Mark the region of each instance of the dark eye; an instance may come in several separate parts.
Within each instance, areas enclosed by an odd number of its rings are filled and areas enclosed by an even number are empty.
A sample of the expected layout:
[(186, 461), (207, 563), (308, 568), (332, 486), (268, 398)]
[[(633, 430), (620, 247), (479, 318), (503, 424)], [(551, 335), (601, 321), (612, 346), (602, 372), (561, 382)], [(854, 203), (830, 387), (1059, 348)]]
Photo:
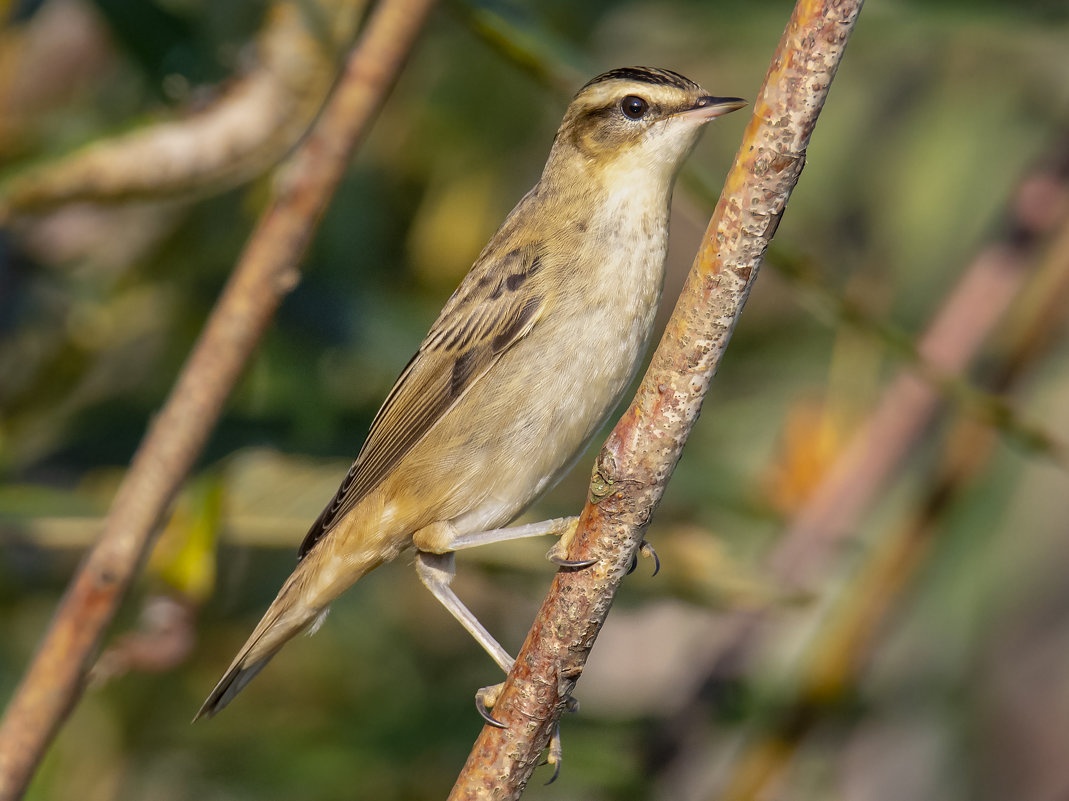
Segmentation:
[(630, 119), (637, 120), (643, 117), (649, 109), (649, 103), (641, 97), (630, 95), (621, 100), (621, 109), (624, 115)]

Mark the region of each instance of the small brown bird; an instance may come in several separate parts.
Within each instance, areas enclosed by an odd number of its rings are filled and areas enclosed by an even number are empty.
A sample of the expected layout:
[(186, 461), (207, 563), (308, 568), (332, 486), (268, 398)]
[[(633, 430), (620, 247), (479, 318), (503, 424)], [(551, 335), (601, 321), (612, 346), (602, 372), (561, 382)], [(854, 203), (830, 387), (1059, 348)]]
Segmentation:
[(711, 96), (697, 84), (670, 70), (637, 67), (612, 70), (591, 80), (574, 97), (557, 132), (542, 176), (506, 219), (447, 303), (379, 410), (364, 445), (334, 498), (312, 526), (298, 552), (299, 564), (196, 716), (211, 716), (227, 704), (296, 633), (318, 624), (334, 599), (366, 573), (413, 547), (420, 579), (507, 673), (514, 661), (452, 592), (453, 551), (502, 540), (569, 531), (573, 518), (502, 529), (570, 468), (619, 401), (647, 349), (664, 279), (670, 200), (676, 175), (706, 122), (746, 105), (742, 99)]

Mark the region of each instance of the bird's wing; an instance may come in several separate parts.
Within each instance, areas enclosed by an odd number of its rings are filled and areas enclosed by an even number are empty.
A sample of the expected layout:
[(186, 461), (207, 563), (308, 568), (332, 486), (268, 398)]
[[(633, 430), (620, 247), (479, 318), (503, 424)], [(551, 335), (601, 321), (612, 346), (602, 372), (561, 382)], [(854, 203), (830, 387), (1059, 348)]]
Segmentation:
[(539, 282), (530, 280), (541, 269), (541, 249), (535, 246), (513, 249), (500, 259), (481, 259), (450, 298), (418, 350), (399, 377), (373, 421), (365, 443), (334, 498), (311, 527), (299, 549), (298, 560), (304, 557), (368, 492), (375, 488), (407, 453), (441, 421), (472, 386), (485, 376), (505, 351), (529, 333), (545, 308), (545, 293), (535, 288)]

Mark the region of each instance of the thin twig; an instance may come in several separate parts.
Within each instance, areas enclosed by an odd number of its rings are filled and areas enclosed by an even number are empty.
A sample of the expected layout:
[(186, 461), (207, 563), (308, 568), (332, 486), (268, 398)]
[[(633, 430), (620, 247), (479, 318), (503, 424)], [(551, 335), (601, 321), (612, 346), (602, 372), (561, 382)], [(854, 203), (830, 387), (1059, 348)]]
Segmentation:
[(449, 798), (454, 799), (515, 799), (522, 792), (578, 678), (617, 589), (641, 543), (652, 514), (673, 471), (754, 280), (762, 258), (804, 164), (805, 150), (862, 4), (859, 0), (800, 0), (774, 56), (736, 160), (676, 308), (634, 402), (609, 437), (596, 462), (589, 498), (567, 558), (599, 560), (591, 569), (559, 572), (508, 678), (493, 713), (507, 728), (484, 727)]
[(80, 696), (86, 673), (102, 636), (153, 539), (165, 511), (204, 444), (228, 396), (283, 296), (294, 286), (298, 278), (297, 265), (357, 143), (392, 84), (434, 0), (383, 0), (374, 12), (315, 128), (287, 165), (272, 204), (265, 211), (163, 410), (151, 425), (113, 502), (103, 534), (72, 582), (33, 661), (0, 723), (0, 801), (19, 799), (49, 743)]

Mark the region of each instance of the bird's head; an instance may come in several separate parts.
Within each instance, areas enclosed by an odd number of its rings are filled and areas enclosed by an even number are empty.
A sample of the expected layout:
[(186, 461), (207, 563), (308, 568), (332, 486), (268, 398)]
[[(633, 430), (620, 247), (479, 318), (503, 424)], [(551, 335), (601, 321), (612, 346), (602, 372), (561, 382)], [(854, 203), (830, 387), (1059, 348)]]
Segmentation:
[(704, 124), (717, 117), (743, 107), (747, 103), (741, 98), (712, 96), (696, 83), (673, 71), (643, 67), (613, 69), (594, 78), (578, 91), (568, 108), (554, 141), (553, 153), (547, 168), (559, 170), (570, 166), (601, 171), (606, 174), (644, 172), (671, 181), (695, 143)]

